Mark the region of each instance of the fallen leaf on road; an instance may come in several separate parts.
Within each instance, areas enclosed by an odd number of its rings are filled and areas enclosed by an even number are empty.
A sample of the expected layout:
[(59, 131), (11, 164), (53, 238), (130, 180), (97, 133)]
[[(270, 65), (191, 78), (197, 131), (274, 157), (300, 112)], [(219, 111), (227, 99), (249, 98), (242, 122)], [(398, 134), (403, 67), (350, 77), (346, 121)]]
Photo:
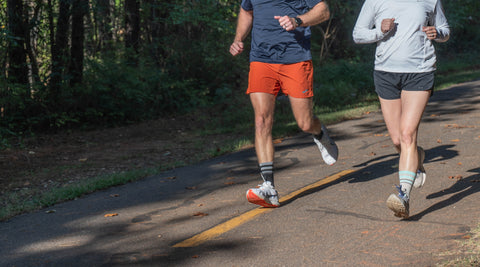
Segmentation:
[(192, 187), (185, 187), (185, 189), (190, 190), (194, 190), (198, 187), (194, 186)]
[(376, 134), (373, 136), (379, 137), (384, 136), (384, 134)]
[(443, 127), (448, 128), (458, 128), (458, 125), (456, 124), (445, 124), (445, 126)]
[(170, 180), (176, 179), (176, 176), (173, 176), (169, 177), (164, 178)]
[(282, 143), (283, 141), (283, 139), (281, 138), (279, 139), (277, 139), (272, 142), (275, 144)]
[(475, 128), (475, 126), (467, 125), (450, 124), (447, 124), (446, 123), (445, 128), (452, 128), (456, 129), (465, 128)]
[(449, 176), (449, 179), (454, 179), (459, 180), (463, 178), (461, 175), (456, 175), (454, 176)]
[(119, 194), (111, 194), (110, 197), (119, 197)]
[(87, 158), (83, 158), (79, 159), (80, 162), (84, 162), (87, 161)]
[(111, 217), (118, 216), (118, 213), (114, 213), (110, 214), (105, 214), (104, 217)]
[(236, 183), (232, 181), (230, 182), (226, 182), (223, 184), (228, 185), (232, 185), (236, 184)]
[(461, 140), (457, 139), (453, 139), (449, 141), (453, 142), (459, 142)]
[(209, 216), (208, 215), (207, 213), (200, 212), (196, 212), (198, 213), (193, 214), (193, 216), (201, 217), (205, 216)]
[(437, 143), (442, 143), (441, 139), (437, 139)]

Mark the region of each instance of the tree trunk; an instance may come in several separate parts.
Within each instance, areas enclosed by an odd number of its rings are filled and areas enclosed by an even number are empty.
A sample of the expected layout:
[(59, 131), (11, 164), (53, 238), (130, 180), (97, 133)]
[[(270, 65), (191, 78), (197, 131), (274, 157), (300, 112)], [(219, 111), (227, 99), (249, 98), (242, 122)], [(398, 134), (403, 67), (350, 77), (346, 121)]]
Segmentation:
[(88, 9), (88, 1), (82, 0), (74, 0), (72, 6), (72, 22), (71, 45), (71, 55), (70, 60), (69, 73), (72, 77), (70, 81), (70, 85), (78, 84), (82, 82), (83, 72), (84, 50), (84, 33), (85, 29), (84, 24), (84, 17)]
[(50, 86), (51, 92), (50, 99), (52, 100), (52, 104), (55, 105), (59, 103), (60, 91), (60, 86), (63, 80), (63, 75), (65, 70), (66, 64), (67, 51), (69, 26), (70, 8), (70, 0), (60, 0), (59, 7), (59, 13), (58, 18), (55, 38), (55, 42), (52, 48), (52, 71), (50, 81)]
[(33, 11), (32, 18), (30, 19), (28, 11), (25, 12), (25, 18), (28, 18), (29, 23), (28, 24), (27, 32), (25, 36), (25, 41), (26, 49), (30, 63), (31, 83), (35, 83), (39, 81), (39, 71), (36, 52), (35, 45), (37, 38), (37, 34), (33, 28), (35, 27), (34, 23), (38, 21), (38, 19), (42, 5), (42, 0), (36, 0), (35, 5), (32, 3), (29, 4), (33, 6)]
[[(140, 21), (139, 4), (139, 0), (125, 0), (125, 46), (127, 50), (127, 58), (135, 64), (136, 64), (137, 60), (136, 54), (138, 53), (139, 42), (140, 34)], [(131, 55), (132, 49), (135, 53), (135, 55)]]
[[(160, 4), (160, 0), (146, 0), (149, 9), (149, 13), (148, 22), (144, 24), (147, 29), (148, 38), (149, 44), (151, 51), (151, 55), (157, 65), (164, 68), (164, 59), (166, 55), (164, 48), (163, 50), (164, 45), (162, 44), (163, 40), (164, 34), (168, 35), (166, 23), (165, 22), (168, 17), (168, 9), (164, 6), (168, 4), (168, 1), (163, 0)], [(161, 6), (163, 3), (163, 7)]]
[[(8, 68), (7, 70), (9, 81), (20, 84), (28, 85), (28, 68), (26, 58), (25, 41), (26, 29), (23, 17), (23, 10), (24, 8), (22, 0), (7, 0), (8, 20), (8, 28), (12, 37), (9, 39), (8, 46)], [(22, 94), (30, 95), (28, 89)]]
[(100, 51), (104, 53), (108, 52), (112, 48), (111, 43), (113, 39), (112, 29), (111, 6), (110, 0), (97, 0), (97, 12), (98, 22), (99, 42), (98, 46)]

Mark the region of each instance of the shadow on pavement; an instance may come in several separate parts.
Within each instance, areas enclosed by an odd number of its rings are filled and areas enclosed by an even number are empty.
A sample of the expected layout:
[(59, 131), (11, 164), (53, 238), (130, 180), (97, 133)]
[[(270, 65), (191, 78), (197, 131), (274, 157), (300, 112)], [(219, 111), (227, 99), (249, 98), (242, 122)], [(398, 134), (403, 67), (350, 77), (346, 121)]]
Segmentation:
[(469, 172), (477, 172), (469, 177), (459, 179), (457, 182), (450, 187), (441, 191), (431, 194), (426, 197), (428, 199), (432, 199), (443, 196), (453, 194), (452, 196), (435, 204), (421, 212), (410, 217), (409, 220), (416, 221), (420, 220), (423, 216), (427, 214), (441, 209), (454, 204), (464, 198), (472, 194), (478, 193), (480, 190), (480, 168), (475, 168), (477, 169), (469, 170)]

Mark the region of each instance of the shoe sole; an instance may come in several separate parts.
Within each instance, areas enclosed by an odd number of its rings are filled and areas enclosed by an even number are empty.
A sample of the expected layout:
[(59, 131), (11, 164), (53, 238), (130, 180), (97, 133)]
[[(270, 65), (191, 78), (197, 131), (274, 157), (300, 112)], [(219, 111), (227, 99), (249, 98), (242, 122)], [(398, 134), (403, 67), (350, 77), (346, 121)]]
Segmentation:
[(258, 205), (263, 207), (270, 208), (274, 208), (279, 207), (279, 205), (275, 205), (267, 202), (262, 198), (261, 198), (257, 195), (251, 190), (248, 190), (246, 194), (247, 199), (250, 203)]
[(398, 198), (396, 195), (392, 194), (391, 194), (387, 200), (387, 207), (391, 210), (393, 211), (395, 216), (398, 217), (406, 219), (409, 217), (409, 211)]
[[(424, 184), (426, 179), (426, 174), (427, 173), (423, 172), (418, 173), (417, 171), (417, 176), (415, 180), (416, 182), (419, 178), (421, 181), (422, 182), (415, 183), (415, 181), (413, 187), (415, 188), (419, 188), (423, 187)], [(421, 176), (422, 177), (418, 177), (419, 173)]]
[(331, 156), (330, 155), (327, 151), (324, 155), (322, 152), (322, 157), (324, 161), (327, 165), (332, 166), (336, 163), (336, 160)]
[[(321, 153), (322, 158), (327, 165), (331, 166), (335, 164), (337, 160), (329, 154), (328, 150), (321, 144), (320, 140), (314, 139), (314, 141), (319, 149)], [(324, 149), (320, 149), (320, 145), (322, 148)], [(338, 148), (337, 149), (338, 151)]]

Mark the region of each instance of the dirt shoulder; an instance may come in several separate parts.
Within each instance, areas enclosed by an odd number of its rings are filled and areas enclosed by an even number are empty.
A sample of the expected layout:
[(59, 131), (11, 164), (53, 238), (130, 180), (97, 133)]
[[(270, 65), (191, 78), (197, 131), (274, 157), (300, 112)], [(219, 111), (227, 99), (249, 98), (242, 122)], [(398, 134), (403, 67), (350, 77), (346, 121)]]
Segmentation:
[(21, 144), (0, 152), (0, 199), (10, 192), (33, 191), (44, 191), (54, 187), (61, 187), (85, 179), (102, 175), (136, 169), (153, 168), (165, 169), (176, 164), (189, 164), (210, 157), (208, 152), (219, 148), (225, 141), (236, 137), (231, 135), (201, 135), (196, 132), (204, 127), (204, 122), (195, 120), (188, 116), (182, 116), (155, 120), (133, 125), (92, 131), (72, 131), (53, 134), (43, 134), (24, 140)]

